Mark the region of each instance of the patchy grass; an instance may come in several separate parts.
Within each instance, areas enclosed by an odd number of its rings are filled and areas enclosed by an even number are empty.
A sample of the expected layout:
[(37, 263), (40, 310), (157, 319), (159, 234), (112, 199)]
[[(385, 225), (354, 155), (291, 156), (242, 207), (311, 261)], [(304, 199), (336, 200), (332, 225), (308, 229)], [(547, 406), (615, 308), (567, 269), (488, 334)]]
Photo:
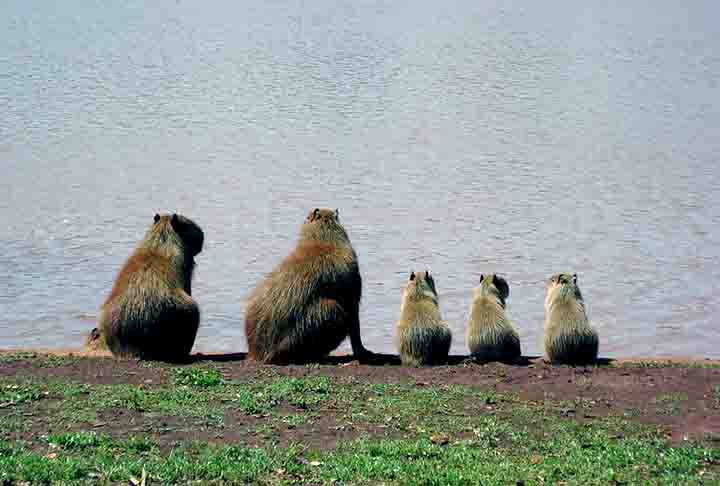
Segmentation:
[[(716, 481), (718, 476), (708, 467), (720, 460), (716, 450), (695, 446), (672, 448), (658, 440), (641, 438), (618, 440), (601, 428), (556, 427), (553, 436), (540, 442), (529, 441), (527, 435), (502, 434), (507, 443), (475, 437), (438, 446), (427, 438), (388, 440), (363, 439), (344, 443), (334, 451), (308, 450), (301, 446), (257, 448), (236, 445), (216, 446), (205, 443), (191, 443), (180, 445), (165, 456), (158, 453), (158, 447), (149, 440), (119, 440), (87, 434), (67, 435), (49, 438), (49, 444), (59, 444), (50, 453), (4, 444), (0, 444), (0, 481), (60, 482), (74, 484), (92, 482), (121, 482), (146, 471), (151, 481), (165, 484), (192, 481), (216, 481), (226, 484), (369, 484), (454, 485), (481, 484), (557, 484), (595, 485), (618, 484), (701, 484), (701, 480)], [(501, 425), (495, 424), (489, 429), (504, 429)]]
[(672, 368), (693, 368), (716, 369), (720, 368), (720, 364), (717, 360), (711, 361), (705, 361), (699, 360), (693, 361), (659, 360), (649, 360), (645, 361), (629, 361), (613, 362), (610, 366), (622, 368), (647, 368), (651, 369)]
[(7, 364), (21, 362), (27, 362), (31, 363), (33, 367), (42, 368), (51, 368), (65, 366), (71, 366), (80, 362), (83, 358), (78, 356), (69, 354), (63, 355), (58, 355), (43, 353), (20, 351), (15, 353), (8, 353), (6, 352), (0, 353), (0, 364)]
[(38, 385), (30, 384), (9, 383), (4, 385), (0, 385), (0, 408), (4, 408), (18, 405), (25, 402), (39, 400), (49, 395), (49, 392), (42, 390)]
[[(601, 397), (547, 393), (544, 400), (528, 401), (518, 395), (471, 386), (417, 383), (374, 383), (349, 376), (285, 376), (268, 367), (243, 380), (231, 380), (226, 368), (205, 364), (178, 367), (163, 365), (168, 370), (159, 381), (114, 384), (82, 383), (50, 377), (42, 380), (16, 377), (0, 379), (0, 426), (0, 484), (124, 484), (147, 473), (148, 484), (279, 484), (391, 485), (552, 484), (581, 485), (632, 484), (720, 484), (720, 449), (690, 441), (677, 448), (668, 443), (663, 429), (637, 423), (648, 411), (628, 406), (607, 417), (584, 414), (598, 408)], [(683, 393), (661, 393), (648, 407), (678, 413), (689, 396)], [(713, 400), (720, 400), (720, 386), (712, 389)], [(316, 373), (311, 367), (294, 373)]]
[(657, 397), (653, 400), (653, 404), (657, 407), (658, 412), (667, 415), (677, 415), (680, 411), (680, 406), (682, 402), (687, 401), (688, 397), (686, 393), (667, 393), (669, 394), (664, 394)]
[(222, 374), (214, 368), (196, 367), (188, 367), (184, 368), (179, 368), (175, 370), (174, 381), (176, 385), (197, 387), (198, 388), (206, 388), (215, 387), (223, 384), (224, 380)]

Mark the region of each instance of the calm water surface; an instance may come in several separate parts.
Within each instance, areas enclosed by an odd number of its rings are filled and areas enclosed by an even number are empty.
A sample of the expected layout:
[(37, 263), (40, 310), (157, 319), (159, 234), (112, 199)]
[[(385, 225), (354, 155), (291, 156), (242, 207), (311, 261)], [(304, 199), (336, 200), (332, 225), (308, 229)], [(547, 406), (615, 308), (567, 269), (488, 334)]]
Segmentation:
[(720, 6), (716, 2), (636, 1), (592, 5), (568, 1), (509, 6), (497, 1), (223, 1), (210, 4), (181, 0), (144, 2), (4, 0), (0, 10), (0, 347), (76, 346), (92, 326), (117, 271), (158, 211), (180, 211), (201, 223), (206, 233), (206, 249), (199, 257), (193, 293), (203, 310), (196, 350), (245, 350), (242, 322), (246, 295), (291, 248), (306, 212), (316, 206), (337, 207), (359, 255), (365, 285), (361, 315), (365, 343), (375, 351), (391, 351), (401, 289), (411, 269), (431, 269), (439, 288), (442, 311), (455, 333), (452, 353), (461, 353), (471, 290), (483, 272), (506, 274), (511, 286), (509, 311), (521, 334), (524, 353), (540, 352), (545, 278), (556, 271), (576, 271), (594, 323), (602, 335), (601, 354), (609, 356), (698, 355), (720, 358), (718, 318), (720, 311), (720, 135)]

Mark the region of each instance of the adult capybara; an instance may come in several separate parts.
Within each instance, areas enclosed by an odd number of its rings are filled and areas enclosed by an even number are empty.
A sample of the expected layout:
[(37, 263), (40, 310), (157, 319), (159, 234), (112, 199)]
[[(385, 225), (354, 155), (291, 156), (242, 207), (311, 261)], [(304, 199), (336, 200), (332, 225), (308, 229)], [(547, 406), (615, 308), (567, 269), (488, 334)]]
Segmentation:
[(301, 227), (299, 239), (294, 250), (259, 284), (250, 297), (245, 315), (245, 329), (250, 358), (267, 363), (297, 363), (317, 361), (336, 349), (349, 335), (354, 356), (360, 359), (372, 355), (363, 346), (360, 334), (359, 311), (362, 284), (357, 257), (346, 231), (340, 222), (338, 211), (316, 208), (309, 213)]
[(165, 361), (181, 361), (187, 358), (193, 346), (198, 328), (200, 315), (198, 306), (191, 296), (191, 283), (194, 265), (194, 257), (202, 250), (204, 235), (200, 227), (191, 220), (178, 214), (160, 216), (156, 213), (153, 223), (136, 249), (119, 272), (110, 295), (102, 306), (99, 318), (99, 330), (113, 355)]

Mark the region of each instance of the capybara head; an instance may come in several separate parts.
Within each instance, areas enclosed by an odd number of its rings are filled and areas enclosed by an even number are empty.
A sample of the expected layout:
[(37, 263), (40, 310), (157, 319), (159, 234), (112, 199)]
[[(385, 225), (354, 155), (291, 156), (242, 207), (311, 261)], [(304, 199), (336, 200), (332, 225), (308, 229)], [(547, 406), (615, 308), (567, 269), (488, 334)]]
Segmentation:
[(328, 209), (314, 208), (307, 215), (301, 229), (301, 236), (307, 239), (331, 241), (335, 242), (340, 241), (350, 241), (344, 229), (339, 220), (339, 209), (333, 210)]
[(506, 301), (509, 296), (509, 285), (505, 279), (496, 274), (480, 275), (480, 282), (481, 292), (484, 294), (494, 294), (500, 299), (501, 303), (504, 307)]
[(551, 276), (547, 284), (548, 287), (553, 287), (561, 285), (577, 285), (577, 274), (575, 273), (571, 274), (567, 273), (559, 273)]
[(584, 300), (577, 283), (577, 273), (559, 273), (551, 276), (547, 283), (547, 287), (546, 306), (550, 304), (552, 300), (561, 299), (574, 299), (580, 301)]
[(171, 215), (163, 215), (155, 214), (154, 219), (154, 226), (157, 227), (159, 225), (164, 226), (169, 225), (172, 230), (179, 236), (185, 248), (191, 256), (195, 256), (202, 251), (204, 240), (204, 233), (198, 225), (190, 219), (184, 216), (175, 213)]
[(437, 300), (437, 293), (434, 280), (429, 271), (421, 272), (416, 272), (412, 271), (410, 275), (403, 294), (407, 297), (411, 297), (421, 298), (424, 296)]
[(305, 224), (314, 224), (322, 222), (324, 224), (339, 224), (339, 209), (333, 210), (316, 208), (309, 212), (305, 220)]

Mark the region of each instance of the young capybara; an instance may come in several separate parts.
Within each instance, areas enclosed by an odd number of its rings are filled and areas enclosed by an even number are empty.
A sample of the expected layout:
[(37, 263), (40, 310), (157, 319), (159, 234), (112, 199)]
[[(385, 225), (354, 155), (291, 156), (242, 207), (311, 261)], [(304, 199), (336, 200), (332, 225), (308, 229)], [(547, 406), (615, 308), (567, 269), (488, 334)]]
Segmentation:
[(119, 272), (110, 295), (102, 306), (99, 318), (99, 331), (113, 355), (165, 361), (181, 361), (187, 358), (193, 346), (198, 328), (200, 315), (198, 306), (191, 296), (191, 283), (194, 265), (194, 257), (202, 250), (204, 235), (200, 227), (191, 220), (178, 214), (160, 216), (156, 213), (153, 223), (138, 246)]
[(367, 358), (372, 354), (363, 347), (360, 334), (359, 311), (362, 284), (357, 257), (346, 231), (340, 222), (338, 211), (317, 208), (309, 212), (301, 228), (299, 239), (294, 250), (261, 282), (250, 296), (245, 317), (245, 330), (250, 358), (267, 363), (283, 364), (318, 361), (335, 349), (349, 336), (354, 356), (359, 359)]
[(599, 341), (597, 332), (590, 326), (586, 312), (584, 300), (577, 283), (577, 274), (560, 273), (552, 276), (548, 282), (545, 306), (544, 343), (544, 357), (546, 361), (554, 363), (575, 364), (589, 364), (597, 361)]
[(488, 362), (497, 361), (509, 363), (515, 362), (520, 358), (521, 350), (519, 335), (508, 318), (506, 312), (506, 300), (509, 295), (509, 287), (505, 279), (495, 274), (481, 275), (479, 286), (473, 290), (473, 300), (469, 317), (466, 339), (466, 343), (474, 359), (481, 362)]
[(414, 366), (438, 364), (447, 360), (451, 344), (451, 332), (448, 326), (441, 318), (439, 307), (439, 301), (434, 280), (428, 272), (412, 272), (403, 293), (399, 320), (397, 324), (397, 341), (398, 349), (401, 360), (404, 365)]

